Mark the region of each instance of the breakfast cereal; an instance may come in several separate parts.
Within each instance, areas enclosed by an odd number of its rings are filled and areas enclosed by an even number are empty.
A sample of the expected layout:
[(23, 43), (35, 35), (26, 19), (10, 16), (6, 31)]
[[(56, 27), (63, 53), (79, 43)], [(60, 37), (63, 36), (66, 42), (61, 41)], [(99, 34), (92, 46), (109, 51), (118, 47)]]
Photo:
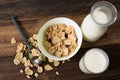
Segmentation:
[(24, 70), (20, 69), (20, 73), (23, 73), (23, 71)]
[(32, 75), (33, 73), (33, 71), (28, 67), (25, 68), (25, 73), (28, 75)]
[(37, 36), (39, 35), (35, 34), (31, 37), (35, 40), (37, 40)]
[(30, 76), (29, 75), (25, 76), (29, 79), (30, 79)]
[(48, 59), (48, 60), (51, 64), (53, 61), (54, 60)]
[(58, 57), (65, 57), (72, 53), (76, 48), (77, 46), (77, 39), (74, 28), (73, 27), (73, 26), (68, 25), (70, 26), (63, 24), (54, 24), (56, 25), (49, 26), (45, 32), (45, 38), (44, 45), (49, 53)]
[(22, 50), (24, 46), (23, 43), (21, 43), (17, 45), (17, 50), (21, 51)]
[(53, 69), (53, 67), (48, 64), (44, 66), (44, 69), (47, 71), (49, 71)]
[(34, 48), (30, 51), (32, 52), (32, 56), (39, 56), (38, 51), (38, 50)]
[(59, 75), (59, 72), (58, 71), (54, 72), (57, 74), (55, 75)]
[[(23, 43), (19, 43), (18, 45), (17, 43), (17, 48), (16, 53), (14, 59), (14, 63), (15, 65), (19, 65), (20, 63), (24, 65), (24, 72), (23, 69), (20, 69), (20, 73), (25, 73), (27, 78), (30, 79), (32, 75), (33, 76), (36, 78), (38, 78), (39, 74), (43, 73), (44, 76), (45, 74), (44, 70), (49, 71), (54, 69), (52, 68), (59, 66), (60, 62), (49, 59), (47, 61), (45, 56), (42, 56), (44, 62), (45, 60), (46, 62), (44, 66), (42, 65), (36, 65), (32, 63), (31, 62), (29, 58), (28, 57), (30, 53), (29, 51), (28, 53), (28, 49), (27, 46)], [(33, 35), (33, 36), (29, 38), (29, 42), (31, 43), (34, 48), (31, 50), (31, 55), (33, 56), (37, 56), (38, 58), (36, 59), (40, 59), (41, 57), (41, 55), (37, 53), (37, 50), (38, 46), (37, 46), (38, 44), (36, 40), (37, 38), (37, 34)], [(53, 47), (49, 49), (53, 50), (50, 52), (54, 52), (54, 48), (55, 48), (59, 47), (62, 43), (58, 42), (60, 43), (55, 44), (55, 46), (52, 46), (52, 44), (50, 42), (46, 41), (46, 45), (50, 46), (48, 47)], [(58, 51), (56, 52), (57, 56), (61, 55), (60, 56), (63, 54), (60, 55), (60, 54), (62, 51), (62, 49), (60, 48), (58, 48)], [(54, 67), (53, 67), (49, 64), (53, 63)], [(59, 75), (59, 72), (56, 72), (56, 75)], [(64, 29), (64, 25), (62, 28)], [(56, 31), (58, 30), (54, 28)], [(32, 68), (36, 68), (35, 70)], [(37, 72), (35, 71), (36, 69), (37, 71)], [(61, 37), (63, 37), (62, 35)]]
[(39, 75), (40, 74), (36, 73), (33, 75), (37, 78)]
[(53, 62), (54, 66), (59, 66), (60, 62), (59, 61), (55, 61)]
[(13, 36), (11, 39), (11, 43), (14, 44), (16, 43), (16, 40)]
[(14, 61), (15, 66), (16, 65), (20, 64), (20, 61), (19, 60), (15, 58)]
[(37, 69), (38, 73), (42, 73), (43, 72), (43, 68), (39, 66)]

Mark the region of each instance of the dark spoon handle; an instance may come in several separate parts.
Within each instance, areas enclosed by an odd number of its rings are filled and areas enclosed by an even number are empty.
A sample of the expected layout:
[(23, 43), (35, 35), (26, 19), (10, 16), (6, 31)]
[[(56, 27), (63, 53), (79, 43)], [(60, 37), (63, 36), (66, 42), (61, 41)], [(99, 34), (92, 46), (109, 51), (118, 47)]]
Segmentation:
[(15, 17), (11, 17), (11, 19), (13, 23), (16, 27), (17, 29), (20, 33), (23, 39), (27, 46), (31, 51), (32, 47), (30, 44), (30, 43), (22, 30), (21, 27), (16, 20)]

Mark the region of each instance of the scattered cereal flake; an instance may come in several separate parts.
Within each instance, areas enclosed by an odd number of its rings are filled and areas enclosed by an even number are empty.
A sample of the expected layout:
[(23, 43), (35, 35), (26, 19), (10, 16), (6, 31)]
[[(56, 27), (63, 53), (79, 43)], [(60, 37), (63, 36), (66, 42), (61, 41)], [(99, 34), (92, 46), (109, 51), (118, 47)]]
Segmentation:
[(51, 64), (53, 61), (54, 60), (48, 59), (48, 60)]
[(35, 34), (31, 37), (35, 40), (37, 40), (37, 36), (39, 35)]
[(26, 60), (26, 62), (24, 64), (25, 67), (27, 67), (31, 65), (31, 64), (30, 60)]
[(16, 40), (13, 36), (11, 39), (11, 43), (14, 44), (16, 43)]
[(20, 60), (19, 60), (15, 58), (14, 61), (15, 66), (16, 65), (20, 64)]
[(62, 61), (63, 65), (65, 62), (66, 61)]
[(28, 75), (32, 75), (33, 73), (33, 71), (28, 67), (25, 68), (25, 73)]
[(34, 42), (33, 38), (31, 37), (27, 40), (32, 43), (33, 42)]
[(20, 69), (20, 73), (23, 73), (23, 71), (24, 70)]
[(39, 67), (39, 65), (37, 64), (32, 64), (36, 67)]
[(29, 75), (25, 76), (29, 79), (30, 79), (30, 76)]
[(39, 75), (40, 74), (36, 73), (33, 75), (37, 78)]
[(38, 44), (37, 45), (36, 43), (35, 48), (38, 48)]
[(42, 73), (43, 72), (43, 68), (39, 66), (37, 69), (38, 73)]
[(18, 52), (15, 56), (15, 58), (19, 60), (21, 62), (23, 57), (23, 53), (21, 51), (19, 54)]
[(53, 69), (53, 67), (48, 64), (44, 66), (44, 69), (47, 71), (49, 71)]
[(21, 43), (17, 45), (17, 50), (21, 50), (20, 51), (22, 50), (24, 46), (23, 43)]
[(57, 74), (55, 75), (59, 75), (59, 72), (58, 71), (54, 72)]
[(32, 56), (39, 56), (38, 51), (38, 50), (34, 48), (30, 51), (32, 52)]
[(34, 48), (37, 44), (37, 41), (35, 41), (31, 43), (33, 47), (34, 45)]
[(23, 48), (23, 50), (26, 50), (26, 45), (24, 45)]
[(27, 58), (25, 57), (22, 58), (22, 63), (25, 63), (27, 60)]
[(54, 63), (54, 66), (59, 66), (60, 62), (58, 61), (54, 61), (53, 65)]
[(30, 67), (33, 67), (33, 64), (31, 64)]

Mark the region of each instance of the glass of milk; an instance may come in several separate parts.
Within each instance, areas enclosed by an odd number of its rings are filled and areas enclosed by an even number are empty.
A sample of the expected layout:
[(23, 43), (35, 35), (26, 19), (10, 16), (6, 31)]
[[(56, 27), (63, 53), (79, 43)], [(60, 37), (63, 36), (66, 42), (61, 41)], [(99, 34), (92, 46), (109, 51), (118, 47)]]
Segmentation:
[(94, 48), (89, 50), (85, 53), (85, 54), (81, 59), (79, 63), (79, 66), (82, 72), (89, 74), (96, 74), (104, 72), (107, 68), (109, 64), (109, 60), (108, 56), (105, 51), (102, 50), (98, 48)]
[(97, 2), (93, 5), (91, 9), (91, 13), (86, 16), (83, 21), (81, 25), (81, 27), (83, 34), (84, 37), (83, 37), (86, 41), (91, 42), (97, 41), (106, 31), (108, 27), (109, 26), (115, 22), (117, 18), (117, 11), (114, 5), (109, 2), (105, 1), (101, 1)]

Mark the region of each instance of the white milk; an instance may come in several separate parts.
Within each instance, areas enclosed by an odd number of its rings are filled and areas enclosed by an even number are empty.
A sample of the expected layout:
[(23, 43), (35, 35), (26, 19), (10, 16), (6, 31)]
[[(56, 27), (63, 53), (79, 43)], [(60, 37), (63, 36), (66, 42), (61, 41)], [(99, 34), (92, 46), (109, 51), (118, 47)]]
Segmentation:
[(101, 73), (106, 70), (109, 64), (109, 59), (107, 55), (103, 50), (97, 48), (93, 48), (95, 49), (92, 49), (86, 52), (86, 53), (81, 59), (79, 63), (79, 66), (82, 72), (86, 73), (91, 74)]
[(95, 9), (92, 13), (87, 15), (83, 21), (81, 26), (84, 37), (85, 40), (91, 42), (93, 42), (99, 39), (106, 31), (108, 27), (104, 25), (110, 22), (108, 21), (110, 21), (112, 16), (111, 17), (111, 13), (110, 10), (106, 7), (99, 7)]

